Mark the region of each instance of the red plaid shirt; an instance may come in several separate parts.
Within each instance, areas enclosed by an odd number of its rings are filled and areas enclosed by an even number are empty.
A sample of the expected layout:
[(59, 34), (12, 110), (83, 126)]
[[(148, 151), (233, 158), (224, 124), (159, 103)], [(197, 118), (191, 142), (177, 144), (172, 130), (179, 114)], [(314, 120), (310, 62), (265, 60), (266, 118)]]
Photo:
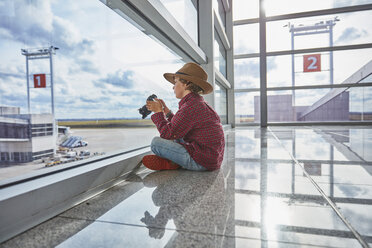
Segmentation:
[(182, 144), (186, 149), (195, 162), (209, 170), (219, 169), (223, 160), (225, 142), (223, 129), (218, 115), (204, 100), (202, 96), (194, 93), (190, 93), (179, 101), (179, 109), (175, 115), (171, 114), (167, 120), (163, 112), (159, 112), (152, 115), (151, 118), (158, 130), (161, 138), (172, 140), (182, 138), (186, 142)]

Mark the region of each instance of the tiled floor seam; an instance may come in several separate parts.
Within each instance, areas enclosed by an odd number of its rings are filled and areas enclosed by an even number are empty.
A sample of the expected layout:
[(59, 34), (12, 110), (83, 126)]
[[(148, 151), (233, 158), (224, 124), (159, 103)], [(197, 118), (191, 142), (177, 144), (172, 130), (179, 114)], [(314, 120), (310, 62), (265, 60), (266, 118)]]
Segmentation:
[[(94, 220), (83, 218), (79, 218), (60, 215), (58, 217), (67, 219), (80, 220), (88, 221), (93, 223), (94, 222), (105, 223), (107, 224), (120, 225), (146, 228), (151, 227), (149, 228), (164, 229), (170, 231), (174, 231), (181, 232), (197, 234), (208, 235), (212, 235), (221, 237), (232, 238), (236, 238), (250, 240), (254, 240), (264, 242), (274, 242), (284, 244), (298, 245), (299, 243), (285, 241), (269, 240), (265, 240), (258, 238), (254, 238), (243, 236), (231, 235), (214, 233), (204, 232), (200, 232), (187, 230), (170, 228), (164, 228), (153, 226), (147, 226), (143, 225), (126, 223), (120, 222), (108, 221), (98, 220)], [(318, 247), (325, 247), (330, 248), (330, 246), (323, 246), (307, 244), (300, 244), (302, 245)]]
[(346, 219), (338, 209), (334, 202), (328, 197), (320, 187), (311, 177), (304, 168), (293, 155), (290, 151), (287, 150), (280, 140), (270, 128), (271, 127), (267, 127), (268, 130), (273, 136), (277, 141), (290, 156), (295, 163), (301, 168), (303, 172), (310, 181), (315, 187), (330, 206), (344, 223), (354, 235), (355, 237), (364, 248), (369, 248), (369, 245), (365, 242), (361, 236), (356, 230)]

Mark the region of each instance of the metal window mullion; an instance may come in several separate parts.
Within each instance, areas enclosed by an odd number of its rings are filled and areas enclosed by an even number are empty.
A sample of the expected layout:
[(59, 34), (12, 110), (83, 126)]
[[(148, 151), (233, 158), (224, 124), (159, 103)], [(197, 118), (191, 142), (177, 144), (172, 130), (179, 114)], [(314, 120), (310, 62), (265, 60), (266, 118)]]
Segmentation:
[[(337, 84), (329, 85), (331, 84), (325, 85), (314, 85), (298, 86), (290, 87), (292, 86), (274, 87), (267, 87), (267, 91), (279, 91), (296, 90), (315, 89), (337, 88), (354, 88), (359, 87), (357, 88), (364, 87), (370, 87), (372, 86), (372, 82), (370, 83), (364, 83), (344, 84)], [(261, 90), (258, 88), (249, 88), (245, 89), (236, 89), (235, 88), (234, 93), (257, 92)]]
[[(345, 45), (341, 46), (325, 47), (309, 48), (303, 49), (289, 50), (275, 51), (271, 52), (267, 52), (267, 56), (277, 56), (295, 54), (300, 54), (318, 52), (340, 51), (349, 50), (365, 49), (372, 48), (372, 43), (363, 43), (365, 44)], [(249, 54), (242, 54), (236, 55), (235, 54), (234, 59), (238, 59), (253, 58), (259, 57), (259, 53), (251, 53)]]
[[(326, 15), (340, 14), (350, 12), (364, 11), (368, 10), (372, 10), (372, 4), (362, 4), (364, 5), (360, 5), (344, 7), (328, 9), (312, 11), (294, 13), (290, 14), (279, 15), (266, 17), (267, 22), (268, 21), (274, 21), (292, 19), (307, 17), (319, 16)], [(234, 26), (241, 25), (258, 23), (259, 22), (259, 18), (249, 18), (251, 19), (246, 19), (238, 20), (234, 21)]]
[(228, 124), (231, 124), (233, 128), (234, 126), (235, 128), (235, 106), (234, 83), (234, 62), (233, 39), (233, 31), (232, 8), (232, 2), (233, 1), (229, 0), (229, 10), (226, 10), (226, 29), (225, 29), (227, 37), (230, 42), (230, 49), (226, 51), (226, 78), (229, 83), (230, 83), (231, 87), (230, 89), (227, 89), (227, 118)]
[(222, 24), (217, 16), (217, 14), (214, 10), (213, 12), (214, 20), (215, 31), (216, 30), (221, 40), (225, 50), (227, 50), (231, 49), (231, 46), (228, 38)]
[(266, 22), (264, 4), (264, 0), (260, 0), (259, 5), (259, 32), (260, 54), (260, 112), (261, 116), (260, 125), (262, 127), (267, 127), (267, 72), (267, 68), (266, 45)]
[(222, 86), (227, 89), (231, 89), (231, 85), (221, 72), (216, 68), (215, 69), (215, 76), (216, 80), (220, 82), (221, 86)]

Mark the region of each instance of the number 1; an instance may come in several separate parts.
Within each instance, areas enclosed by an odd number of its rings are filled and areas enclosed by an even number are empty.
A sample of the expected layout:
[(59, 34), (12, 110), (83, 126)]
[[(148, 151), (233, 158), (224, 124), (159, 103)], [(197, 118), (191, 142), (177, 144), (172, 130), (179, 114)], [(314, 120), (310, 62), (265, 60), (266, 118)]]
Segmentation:
[(41, 81), (40, 76), (36, 76), (37, 81), (37, 85), (40, 86), (41, 86)]

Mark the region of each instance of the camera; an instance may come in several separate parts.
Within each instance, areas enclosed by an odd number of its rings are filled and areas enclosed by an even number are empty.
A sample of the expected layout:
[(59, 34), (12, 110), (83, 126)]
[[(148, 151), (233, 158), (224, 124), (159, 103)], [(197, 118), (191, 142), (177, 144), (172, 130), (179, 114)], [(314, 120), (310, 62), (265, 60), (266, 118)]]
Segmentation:
[[(144, 119), (153, 111), (148, 110), (146, 106), (146, 103), (145, 105), (138, 109), (140, 114), (142, 115), (142, 119)], [(147, 101), (154, 101), (155, 97), (156, 98), (158, 97), (154, 94), (150, 95), (147, 99)]]

